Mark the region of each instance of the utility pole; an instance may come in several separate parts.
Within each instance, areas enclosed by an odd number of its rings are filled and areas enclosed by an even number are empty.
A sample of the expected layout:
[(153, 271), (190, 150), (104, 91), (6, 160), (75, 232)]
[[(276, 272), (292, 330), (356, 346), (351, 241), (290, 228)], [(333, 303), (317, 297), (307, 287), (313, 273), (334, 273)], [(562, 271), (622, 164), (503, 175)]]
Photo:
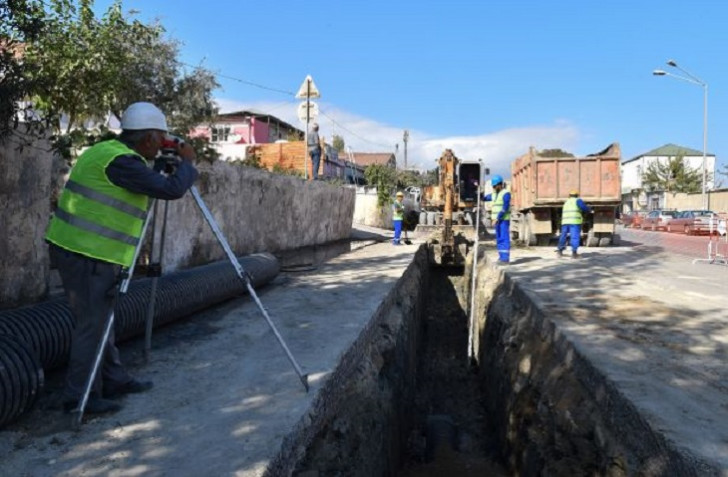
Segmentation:
[(403, 138), (404, 146), (404, 169), (407, 170), (407, 145), (409, 138), (409, 134), (408, 130), (404, 130)]

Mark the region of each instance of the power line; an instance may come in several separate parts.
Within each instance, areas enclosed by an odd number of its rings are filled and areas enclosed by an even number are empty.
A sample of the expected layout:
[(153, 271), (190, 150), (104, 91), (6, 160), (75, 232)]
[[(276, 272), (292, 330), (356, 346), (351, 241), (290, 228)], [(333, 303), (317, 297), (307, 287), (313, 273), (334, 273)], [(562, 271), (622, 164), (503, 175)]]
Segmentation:
[(380, 143), (375, 142), (363, 137), (347, 128), (320, 109), (321, 114), (331, 120), (334, 124), (356, 137), (370, 144), (378, 146), (388, 148), (392, 145), (387, 145)]
[[(217, 76), (235, 81), (251, 86), (266, 90), (280, 93), (292, 96), (296, 96), (292, 91), (284, 90), (263, 85), (250, 81), (227, 75), (219, 73), (215, 73)], [(199, 66), (192, 65), (184, 62), (179, 62), (179, 64), (190, 67), (195, 68), (201, 68)]]

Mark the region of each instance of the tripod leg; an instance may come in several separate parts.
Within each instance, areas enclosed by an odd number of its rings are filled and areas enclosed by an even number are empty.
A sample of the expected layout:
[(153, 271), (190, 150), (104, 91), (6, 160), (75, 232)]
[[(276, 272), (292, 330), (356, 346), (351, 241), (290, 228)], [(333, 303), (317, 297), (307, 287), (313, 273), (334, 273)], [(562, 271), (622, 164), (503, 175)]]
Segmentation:
[(217, 239), (223, 248), (230, 262), (235, 269), (237, 274), (246, 286), (249, 293), (254, 300), (287, 356), (294, 368), (307, 392), (309, 389), (307, 378), (307, 374), (304, 374), (259, 299), (252, 286), (249, 278), (236, 257), (211, 213), (202, 199), (196, 187), (192, 186), (190, 190), (197, 204)]
[(152, 244), (150, 258), (150, 270), (148, 276), (152, 277), (149, 301), (147, 311), (145, 327), (144, 359), (148, 360), (151, 353), (151, 342), (156, 302), (156, 294), (164, 256), (164, 247), (166, 236), (166, 231), (169, 201), (165, 201), (163, 215), (158, 257), (156, 257), (155, 249), (154, 245), (157, 216), (157, 208), (158, 202), (155, 202), (154, 209), (154, 222), (152, 225)]
[(86, 384), (82, 398), (77, 409), (73, 410), (72, 413), (76, 414), (74, 422), (76, 428), (80, 427), (93, 384), (97, 374), (114, 322), (114, 308), (117, 302), (119, 296), (126, 293), (130, 284), (136, 262), (142, 246), (149, 223), (151, 215), (148, 210), (142, 230), (141, 235), (134, 254), (131, 266), (127, 270), (122, 272), (125, 277), (117, 291), (111, 311), (107, 319), (103, 335), (97, 349), (93, 365)]

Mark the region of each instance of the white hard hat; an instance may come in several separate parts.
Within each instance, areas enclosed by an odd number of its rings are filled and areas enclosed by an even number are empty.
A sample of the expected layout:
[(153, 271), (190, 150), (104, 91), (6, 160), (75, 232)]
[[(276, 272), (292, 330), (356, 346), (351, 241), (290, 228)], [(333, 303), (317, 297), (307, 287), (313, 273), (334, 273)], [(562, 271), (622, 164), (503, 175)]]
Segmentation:
[(121, 119), (121, 128), (124, 130), (143, 130), (152, 129), (167, 132), (167, 125), (164, 113), (152, 103), (144, 102), (138, 102), (130, 105), (124, 112)]

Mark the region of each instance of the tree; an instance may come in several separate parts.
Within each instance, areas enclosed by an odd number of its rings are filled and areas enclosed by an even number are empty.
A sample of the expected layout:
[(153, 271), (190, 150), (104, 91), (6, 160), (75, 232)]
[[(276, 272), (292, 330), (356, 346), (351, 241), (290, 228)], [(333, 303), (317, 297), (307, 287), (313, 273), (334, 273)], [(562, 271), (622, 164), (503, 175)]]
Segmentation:
[(649, 190), (694, 193), (702, 191), (702, 175), (700, 170), (690, 168), (686, 163), (683, 156), (670, 157), (667, 161), (657, 160), (650, 162), (646, 170), (642, 175), (642, 181), (645, 188)]
[(386, 205), (391, 201), (391, 195), (397, 183), (397, 171), (393, 168), (388, 166), (377, 164), (373, 164), (366, 167), (364, 172), (365, 179), (368, 184), (377, 188), (378, 204), (381, 208)]
[(28, 78), (29, 66), (23, 61), (22, 57), (26, 42), (34, 41), (42, 31), (44, 14), (41, 2), (30, 0), (7, 0), (0, 3), (0, 140), (6, 137), (18, 126), (19, 118), (24, 112), (22, 101), (30, 97), (35, 86)]
[(345, 142), (342, 136), (337, 135), (333, 135), (332, 141), (332, 145), (335, 150), (339, 152), (343, 152), (345, 149)]
[(542, 150), (537, 154), (541, 157), (552, 157), (550, 158), (559, 157), (575, 157), (574, 154), (564, 151), (558, 147), (554, 149), (546, 149)]
[[(51, 6), (46, 12), (42, 34), (28, 44), (25, 61), (29, 64), (30, 77), (35, 83), (34, 102), (58, 132), (67, 132), (90, 123), (105, 123), (110, 112), (119, 117), (126, 106), (134, 101), (151, 101), (165, 111), (171, 128), (186, 134), (191, 126), (210, 119), (217, 112), (210, 93), (218, 86), (213, 73), (198, 67), (188, 74), (183, 74), (178, 59), (178, 42), (164, 38), (164, 29), (157, 23), (147, 25), (123, 15), (120, 0), (112, 4), (100, 20), (94, 17), (92, 0), (48, 0)], [(61, 131), (61, 118), (67, 121), (65, 128)]]

